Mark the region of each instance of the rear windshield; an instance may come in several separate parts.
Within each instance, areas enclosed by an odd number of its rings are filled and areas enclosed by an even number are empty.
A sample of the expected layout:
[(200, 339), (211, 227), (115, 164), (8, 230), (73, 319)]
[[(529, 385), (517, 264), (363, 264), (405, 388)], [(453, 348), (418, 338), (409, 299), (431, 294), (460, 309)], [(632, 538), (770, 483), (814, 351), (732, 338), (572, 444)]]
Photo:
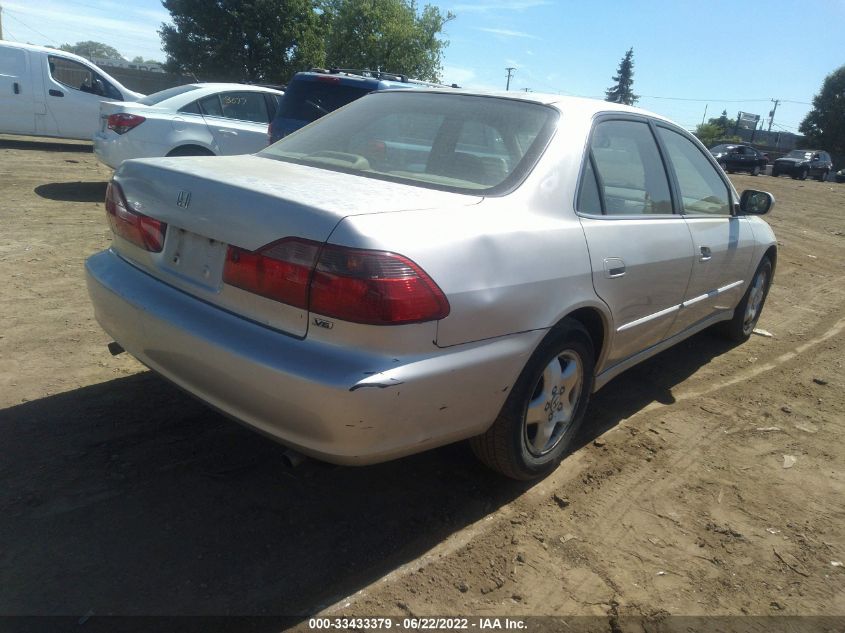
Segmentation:
[(137, 100), (137, 102), (146, 105), (156, 105), (161, 102), (171, 98), (199, 88), (199, 86), (193, 85), (184, 85), (163, 90)]
[(288, 87), (282, 100), (277, 116), (294, 120), (311, 122), (371, 92), (372, 88), (367, 88), (344, 85), (328, 79), (338, 79), (328, 77), (326, 81), (318, 81), (303, 80), (291, 82)]
[(723, 153), (735, 150), (738, 147), (735, 145), (726, 145), (718, 145), (711, 148), (709, 152), (718, 153)]
[(797, 149), (789, 152), (785, 157), (794, 158), (810, 159), (812, 156), (812, 152), (804, 150)]
[(375, 178), (458, 192), (493, 195), (505, 193), (521, 181), (532, 167), (548, 142), (558, 117), (558, 111), (544, 105), (502, 98), (407, 91), (385, 91), (374, 93), (287, 137), (263, 151), (262, 156)]

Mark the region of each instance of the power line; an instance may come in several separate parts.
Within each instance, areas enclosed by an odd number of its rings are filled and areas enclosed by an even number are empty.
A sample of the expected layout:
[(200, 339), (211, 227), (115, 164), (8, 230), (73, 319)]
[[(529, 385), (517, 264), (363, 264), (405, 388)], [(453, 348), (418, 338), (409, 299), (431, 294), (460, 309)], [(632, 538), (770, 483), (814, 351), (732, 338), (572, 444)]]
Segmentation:
[(10, 18), (23, 26), (46, 40), (51, 42), (55, 44), (59, 44), (52, 38), (47, 36), (33, 28), (28, 25), (10, 13), (8, 9), (4, 9), (4, 14)]

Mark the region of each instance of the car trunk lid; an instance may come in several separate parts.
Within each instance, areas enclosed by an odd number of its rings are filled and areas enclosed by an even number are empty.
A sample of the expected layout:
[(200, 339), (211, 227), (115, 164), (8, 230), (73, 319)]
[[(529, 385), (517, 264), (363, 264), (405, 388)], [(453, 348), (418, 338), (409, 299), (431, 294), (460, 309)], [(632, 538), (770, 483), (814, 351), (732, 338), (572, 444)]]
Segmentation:
[(149, 253), (117, 237), (112, 248), (148, 273), (201, 299), (295, 336), (306, 336), (308, 324), (307, 310), (280, 303), (225, 284), (221, 281), (228, 245), (252, 251), (287, 237), (295, 237), (322, 243), (327, 241), (338, 222), (346, 216), (475, 204), (482, 198), (369, 179), (308, 166), (287, 163), (255, 156), (234, 157), (195, 157), (126, 161), (115, 174), (115, 180), (121, 187), (131, 210), (168, 223), (164, 246), (160, 253)]

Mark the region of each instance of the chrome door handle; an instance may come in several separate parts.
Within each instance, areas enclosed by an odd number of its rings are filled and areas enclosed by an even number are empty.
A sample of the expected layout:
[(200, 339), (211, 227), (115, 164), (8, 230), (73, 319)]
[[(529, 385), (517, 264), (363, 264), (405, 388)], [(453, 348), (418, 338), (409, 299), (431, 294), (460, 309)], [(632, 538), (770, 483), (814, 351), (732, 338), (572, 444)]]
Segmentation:
[(703, 262), (708, 261), (712, 258), (712, 254), (710, 248), (706, 246), (700, 246), (700, 256), (699, 260)]
[(233, 136), (237, 136), (237, 131), (230, 130), (226, 129), (218, 129), (218, 130), (221, 134)]

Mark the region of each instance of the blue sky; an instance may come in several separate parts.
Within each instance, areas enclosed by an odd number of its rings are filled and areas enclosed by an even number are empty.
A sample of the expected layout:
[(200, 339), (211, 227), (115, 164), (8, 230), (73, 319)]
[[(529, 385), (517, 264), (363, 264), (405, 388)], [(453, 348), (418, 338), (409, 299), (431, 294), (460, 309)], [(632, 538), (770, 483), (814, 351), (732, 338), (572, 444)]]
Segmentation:
[[(664, 115), (691, 129), (701, 121), (707, 106), (707, 118), (718, 116), (724, 108), (732, 117), (740, 110), (766, 116), (772, 106), (770, 99), (780, 99), (773, 130), (796, 131), (826, 75), (845, 63), (845, 0), (822, 0), (812, 6), (790, 0), (769, 0), (763, 4), (716, 0), (693, 2), (684, 0), (644, 2), (623, 0), (598, 2), (541, 0), (438, 0), (433, 3), (458, 15), (445, 29), (450, 43), (444, 55), (444, 80), (470, 88), (505, 89), (507, 67), (516, 67), (510, 88), (602, 98), (625, 51), (633, 45), (635, 66), (634, 92), (643, 96), (637, 105)], [(158, 0), (2, 0), (4, 36), (8, 39), (50, 45), (87, 40), (102, 41), (117, 48), (126, 57), (164, 58), (156, 30), (170, 17)]]

